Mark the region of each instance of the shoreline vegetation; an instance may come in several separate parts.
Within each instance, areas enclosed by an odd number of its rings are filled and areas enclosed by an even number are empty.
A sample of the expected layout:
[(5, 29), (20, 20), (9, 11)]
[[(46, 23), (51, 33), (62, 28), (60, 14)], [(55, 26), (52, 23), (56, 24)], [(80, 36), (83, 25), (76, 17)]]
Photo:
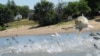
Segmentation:
[[(66, 32), (64, 33), (71, 32), (77, 32), (74, 28), (74, 20), (72, 20), (68, 22), (63, 22), (53, 25), (41, 27), (37, 27), (35, 23), (33, 25), (33, 22), (31, 22), (26, 19), (22, 20), (17, 22), (18, 23), (14, 22), (13, 22), (9, 24), (11, 26), (6, 29), (7, 30), (0, 31), (0, 37), (12, 36), (16, 36), (17, 34), (17, 36), (30, 35), (34, 35), (47, 34), (60, 33), (62, 33)], [(94, 28), (89, 30), (90, 32), (100, 30), (100, 22), (98, 22), (94, 20), (89, 20), (89, 23), (94, 26)], [(88, 30), (83, 30), (86, 31)], [(22, 23), (23, 22), (25, 23)]]

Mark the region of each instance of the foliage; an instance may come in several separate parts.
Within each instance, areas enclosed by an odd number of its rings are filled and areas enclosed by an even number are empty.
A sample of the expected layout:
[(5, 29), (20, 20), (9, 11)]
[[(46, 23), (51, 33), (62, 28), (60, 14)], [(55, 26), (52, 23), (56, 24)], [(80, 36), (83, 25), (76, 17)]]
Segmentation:
[(29, 11), (29, 7), (27, 6), (17, 6), (18, 12), (19, 13), (24, 17), (22, 18), (27, 18), (28, 16)]
[(29, 7), (27, 6), (17, 6), (13, 0), (12, 1), (8, 0), (7, 5), (8, 8), (12, 11), (13, 15), (14, 16), (15, 16), (20, 13), (23, 17), (23, 18), (27, 18), (27, 16), (29, 12)]
[(88, 5), (91, 9), (91, 16), (98, 15), (96, 14), (100, 12), (97, 11), (100, 11), (100, 0), (85, 0), (88, 4)]
[(0, 25), (2, 26), (6, 26), (4, 25), (11, 21), (12, 17), (13, 13), (12, 15), (11, 9), (10, 11), (5, 5), (0, 4), (0, 13), (1, 11), (0, 16)]
[(89, 12), (90, 11), (91, 11), (90, 7), (88, 6), (87, 2), (86, 2), (82, 0), (78, 1), (80, 2), (69, 2), (68, 4), (64, 9), (65, 13), (67, 13), (69, 15), (75, 15), (84, 13), (85, 14)]
[(5, 22), (4, 14), (5, 10), (4, 12), (5, 8), (5, 6), (1, 4), (0, 5), (0, 25), (3, 26), (4, 26), (4, 20)]
[(44, 0), (36, 4), (34, 8), (35, 8), (34, 11), (34, 19), (32, 19), (36, 21), (41, 25), (39, 26), (44, 26), (52, 24), (54, 24), (56, 20), (55, 19), (55, 14), (53, 8), (53, 3), (52, 3)]
[(13, 1), (8, 0), (6, 7), (7, 6), (12, 12), (14, 17), (15, 16), (16, 16), (18, 12), (17, 7), (14, 1), (12, 0)]
[(80, 0), (78, 4), (78, 10), (80, 11), (81, 15), (82, 13), (85, 14), (91, 11), (91, 9), (88, 5), (87, 2), (83, 1), (85, 0)]
[(96, 11), (100, 10), (100, 0), (85, 0), (87, 1), (89, 6), (92, 10), (96, 10)]
[(58, 3), (58, 4), (55, 9), (56, 15), (58, 22), (60, 22), (64, 20), (65, 16), (64, 14), (65, 12), (64, 7), (65, 9), (66, 3), (62, 2), (64, 3)]
[(64, 8), (65, 12), (69, 15), (71, 15), (74, 14), (72, 15), (77, 14), (79, 13), (78, 8), (78, 2), (69, 2), (68, 5)]

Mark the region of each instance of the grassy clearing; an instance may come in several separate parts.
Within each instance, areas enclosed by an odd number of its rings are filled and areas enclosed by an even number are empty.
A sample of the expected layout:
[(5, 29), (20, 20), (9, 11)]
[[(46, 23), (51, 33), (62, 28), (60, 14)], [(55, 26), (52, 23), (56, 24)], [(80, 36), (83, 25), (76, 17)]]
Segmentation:
[(22, 19), (22, 20), (9, 23), (8, 22), (9, 27), (7, 28), (13, 28), (16, 27), (14, 28), (27, 25), (36, 25), (36, 23), (34, 21), (26, 19)]

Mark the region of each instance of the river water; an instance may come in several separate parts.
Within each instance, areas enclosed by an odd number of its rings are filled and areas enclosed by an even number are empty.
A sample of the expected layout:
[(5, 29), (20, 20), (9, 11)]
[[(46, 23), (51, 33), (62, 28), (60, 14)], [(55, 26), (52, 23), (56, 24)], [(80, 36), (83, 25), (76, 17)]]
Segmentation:
[[(93, 36), (90, 36), (90, 32), (84, 32), (82, 33), (80, 38), (77, 38), (77, 33), (73, 32), (74, 33), (58, 33), (59, 35), (55, 36), (51, 36), (55, 34), (36, 35), (18, 36), (4, 37), (0, 37), (0, 56), (100, 56), (100, 51), (94, 47), (94, 44), (93, 46), (95, 39), (94, 41)], [(99, 31), (95, 31), (94, 33), (98, 33), (96, 32), (100, 33)]]

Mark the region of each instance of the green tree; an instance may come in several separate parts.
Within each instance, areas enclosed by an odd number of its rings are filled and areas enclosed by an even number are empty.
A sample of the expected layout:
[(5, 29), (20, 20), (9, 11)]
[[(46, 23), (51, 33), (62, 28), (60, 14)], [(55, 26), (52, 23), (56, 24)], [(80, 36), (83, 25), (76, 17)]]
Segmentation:
[(6, 25), (6, 24), (12, 20), (12, 15), (13, 15), (11, 11), (11, 9), (10, 11), (8, 7), (7, 9), (7, 6), (0, 4), (0, 26), (2, 26), (2, 27)]
[(7, 6), (4, 11), (5, 12), (4, 15), (5, 21), (5, 23), (8, 27), (7, 23), (12, 22), (14, 20), (13, 17), (13, 13)]
[(29, 7), (27, 6), (17, 6), (18, 12), (19, 13), (24, 17), (22, 18), (27, 18), (28, 16), (29, 11)]
[(69, 15), (73, 15), (72, 16), (81, 14), (83, 14), (81, 13), (86, 14), (91, 11), (91, 10), (86, 1), (82, 0), (81, 0), (77, 2), (69, 2), (67, 6), (66, 5), (64, 9), (64, 13), (65, 13)]
[(91, 16), (96, 15), (97, 15), (98, 11), (100, 11), (100, 0), (85, 0), (88, 4), (88, 5), (91, 9)]
[(69, 15), (72, 15), (79, 14), (78, 6), (78, 2), (69, 2), (67, 6), (64, 8), (65, 12)]
[(19, 12), (23, 17), (23, 18), (27, 18), (29, 11), (29, 7), (27, 6), (19, 6), (15, 4), (14, 0), (10, 0), (12, 1), (8, 0), (7, 5), (8, 8), (12, 11), (13, 15), (14, 18)]
[(85, 14), (91, 11), (91, 9), (88, 5), (86, 1), (82, 0), (80, 0), (78, 4), (78, 9), (80, 12), (80, 14), (84, 13)]
[(5, 21), (4, 14), (5, 6), (1, 4), (0, 5), (0, 26), (2, 26), (3, 28), (4, 24), (4, 19)]
[(33, 20), (37, 21), (40, 25), (41, 26), (49, 25), (52, 24), (56, 23), (55, 20), (56, 22), (55, 15), (53, 8), (53, 3), (43, 0), (42, 1), (36, 4), (34, 8), (34, 17), (33, 15), (34, 19)]
[(62, 2), (63, 3), (58, 3), (57, 7), (55, 9), (56, 14), (57, 16), (56, 15), (58, 22), (65, 20), (64, 19), (64, 15), (65, 17), (64, 13), (65, 13), (64, 9), (66, 5), (66, 3)]
[(17, 6), (16, 5), (14, 1), (12, 0), (13, 1), (8, 0), (7, 5), (7, 6), (12, 12), (14, 16), (16, 16), (18, 12)]

